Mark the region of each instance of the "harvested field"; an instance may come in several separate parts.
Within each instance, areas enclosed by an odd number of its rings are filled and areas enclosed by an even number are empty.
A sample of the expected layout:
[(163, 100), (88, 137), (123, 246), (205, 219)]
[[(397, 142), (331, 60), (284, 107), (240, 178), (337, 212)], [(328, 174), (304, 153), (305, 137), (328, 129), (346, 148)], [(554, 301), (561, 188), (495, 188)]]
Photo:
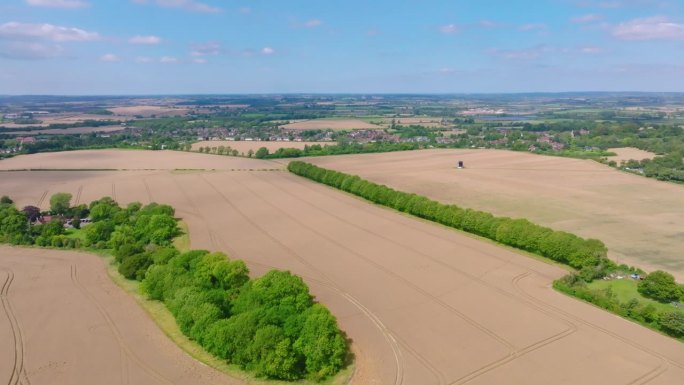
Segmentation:
[(0, 134), (17, 135), (59, 135), (80, 134), (97, 132), (108, 133), (116, 132), (125, 130), (126, 128), (119, 125), (115, 125), (111, 126), (89, 127), (82, 127), (59, 129), (46, 129), (26, 131), (22, 131), (0, 132)]
[(138, 106), (130, 106), (109, 108), (109, 111), (113, 112), (114, 116), (133, 117), (137, 116), (148, 117), (156, 116), (157, 117), (165, 117), (182, 116), (188, 113), (189, 109), (187, 108), (173, 107), (140, 105)]
[[(396, 124), (408, 126), (409, 125), (417, 125), (432, 128), (436, 128), (443, 127), (442, 123), (442, 118), (436, 117), (411, 117), (409, 118), (403, 117), (394, 119)], [(392, 120), (391, 118), (387, 118), (383, 120), (384, 126), (389, 127), (391, 124)]]
[[(352, 384), (465, 384), (519, 383), (532, 384), (579, 383), (585, 384), (676, 383), (684, 376), (684, 344), (553, 291), (549, 282), (565, 273), (561, 269), (446, 228), (405, 216), (284, 172), (241, 172), (223, 171), (182, 173), (158, 169), (154, 171), (92, 171), (14, 172), (2, 174), (0, 193), (13, 195), (19, 205), (32, 204), (46, 205), (44, 197), (61, 190), (84, 198), (114, 190), (120, 202), (153, 200), (174, 205), (189, 227), (192, 247), (226, 251), (233, 257), (245, 259), (255, 275), (274, 267), (289, 270), (304, 277), (319, 300), (331, 309), (353, 342), (357, 365)], [(126, 152), (118, 152), (121, 164), (127, 164)], [(243, 162), (243, 158), (220, 157), (228, 162)], [(267, 169), (273, 162), (252, 160)], [(196, 154), (210, 161), (217, 157)], [(150, 159), (157, 153), (143, 152)], [(64, 153), (65, 158), (77, 153)]]
[(0, 246), (0, 284), (2, 288), (0, 313), (0, 382), (12, 384), (51, 384), (56, 385), (117, 384), (237, 384), (242, 383), (197, 362), (170, 341), (131, 296), (114, 284), (108, 276), (105, 262), (95, 255), (64, 251), (15, 248)]
[(617, 154), (616, 156), (608, 157), (609, 160), (613, 160), (619, 163), (622, 161), (627, 161), (631, 159), (638, 160), (648, 159), (652, 159), (657, 155), (654, 153), (635, 148), (612, 148), (607, 151), (613, 152)]
[(192, 144), (192, 150), (196, 151), (201, 147), (217, 147), (222, 146), (237, 150), (241, 153), (247, 153), (250, 149), (254, 151), (258, 150), (261, 147), (266, 147), (271, 153), (281, 148), (289, 148), (304, 149), (305, 146), (318, 145), (324, 146), (327, 145), (333, 145), (337, 143), (333, 142), (297, 142), (293, 141), (289, 142), (273, 141), (203, 141)]
[(28, 127), (46, 127), (51, 124), (71, 124), (81, 122), (88, 120), (99, 121), (106, 121), (119, 120), (111, 115), (104, 115), (72, 113), (55, 113), (57, 114), (39, 115), (34, 118), (42, 122), (39, 124), (28, 124), (30, 125), (11, 123), (0, 123), (0, 126), (10, 128), (24, 129)]
[(292, 130), (303, 130), (326, 129), (338, 130), (361, 129), (382, 129), (384, 127), (368, 123), (364, 121), (356, 119), (316, 119), (312, 120), (299, 121), (281, 126), (282, 128)]
[(237, 169), (285, 168), (278, 163), (242, 158), (234, 158), (230, 159), (224, 156), (200, 154), (187, 152), (171, 151), (115, 150), (83, 150), (83, 151), (49, 153), (36, 154), (28, 156), (24, 155), (0, 161), (0, 170), (25, 169), (104, 169), (127, 170), (151, 170), (198, 169), (213, 170), (226, 169), (230, 170)]
[[(680, 281), (684, 281), (684, 232), (684, 186), (662, 182), (618, 171), (593, 161), (535, 155), (526, 153), (491, 150), (428, 150), (409, 152), (312, 158), (307, 160), (321, 166), (359, 175), (370, 180), (405, 191), (413, 192), (439, 200), (486, 211), (502, 216), (523, 217), (537, 223), (604, 241), (609, 249), (609, 256), (621, 263), (636, 265), (648, 270), (662, 269), (672, 272)], [(466, 169), (455, 169), (458, 160), (465, 161)]]

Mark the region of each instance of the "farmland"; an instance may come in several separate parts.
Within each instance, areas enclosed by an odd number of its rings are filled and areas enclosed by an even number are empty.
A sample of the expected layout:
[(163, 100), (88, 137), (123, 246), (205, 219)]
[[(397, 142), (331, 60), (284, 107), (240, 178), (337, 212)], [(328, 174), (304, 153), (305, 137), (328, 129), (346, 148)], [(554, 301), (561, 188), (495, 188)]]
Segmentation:
[(186, 108), (178, 108), (161, 106), (145, 105), (137, 105), (135, 106), (119, 106), (108, 109), (116, 116), (127, 117), (131, 118), (134, 117), (158, 117), (181, 116), (185, 115), (189, 110)]
[(657, 155), (651, 152), (642, 150), (635, 148), (611, 148), (607, 150), (614, 153), (617, 155), (609, 157), (609, 160), (613, 160), (617, 162), (633, 160), (651, 159)]
[[(405, 191), (413, 192), (445, 202), (453, 202), (461, 206), (488, 211), (501, 216), (522, 217), (543, 225), (604, 241), (609, 248), (609, 256), (620, 263), (636, 265), (648, 270), (664, 269), (673, 273), (681, 281), (684, 277), (684, 262), (680, 253), (684, 245), (680, 230), (684, 227), (684, 190), (682, 186), (664, 183), (617, 171), (593, 161), (541, 156), (514, 152), (491, 150), (431, 150), (415, 152), (359, 155), (308, 159), (311, 163), (353, 174)], [(465, 161), (466, 169), (456, 169), (457, 160)]]
[(122, 131), (126, 128), (119, 125), (113, 125), (111, 126), (89, 127), (75, 127), (60, 129), (42, 129), (26, 131), (20, 131), (22, 130), (3, 132), (7, 135), (61, 135), (82, 134), (103, 132), (108, 133)]
[(305, 120), (283, 125), (282, 128), (290, 130), (304, 130), (327, 129), (338, 130), (361, 129), (382, 129), (383, 127), (365, 122), (357, 119), (316, 119), (314, 120)]
[(122, 384), (239, 384), (239, 381), (223, 375), (194, 360), (167, 338), (131, 296), (116, 286), (108, 276), (106, 264), (97, 257), (84, 253), (15, 248), (0, 246), (0, 276), (3, 311), (0, 321), (0, 335), (3, 342), (0, 346), (0, 377), (4, 383), (17, 384)]
[[(133, 201), (169, 203), (189, 226), (192, 247), (224, 251), (232, 257), (245, 260), (255, 275), (272, 268), (287, 269), (303, 277), (321, 302), (329, 307), (352, 341), (357, 363), (353, 384), (412, 384), (511, 383), (544, 384), (564, 382), (615, 384), (650, 382), (658, 384), (674, 383), (684, 375), (684, 345), (552, 290), (549, 283), (566, 272), (562, 269), (466, 235), (384, 209), (284, 172), (284, 163), (189, 153), (116, 151), (86, 151), (20, 156), (0, 163), (3, 169), (75, 169), (71, 171), (17, 171), (1, 173), (0, 195), (11, 195), (20, 207), (31, 203), (47, 208), (45, 197), (57, 191), (71, 192), (80, 203), (111, 194), (122, 204)], [(581, 182), (608, 195), (617, 194), (623, 177), (633, 184), (653, 182), (583, 161), (484, 151), (423, 151), (417, 152), (313, 159), (333, 166), (377, 180), (392, 174), (397, 181), (414, 178), (411, 188), (426, 195), (445, 194), (437, 198), (466, 203), (460, 198), (483, 199), (490, 212), (512, 198), (522, 199), (533, 180), (548, 180), (554, 191), (537, 193), (538, 203), (567, 190), (573, 191), (555, 198), (573, 205), (572, 194), (587, 196), (577, 185), (555, 185), (581, 175)], [(29, 342), (26, 365), (30, 377), (39, 361)], [(464, 182), (471, 180), (499, 194), (467, 190)], [(467, 168), (454, 180), (454, 159), (463, 159)], [(559, 215), (575, 207), (546, 208), (547, 215)], [(524, 217), (540, 214), (528, 202)], [(20, 293), (13, 288), (8, 297), (14, 304)], [(17, 320), (26, 320), (17, 302)], [(0, 263), (14, 263), (2, 253)], [(610, 175), (620, 176), (609, 185)], [(658, 193), (668, 199), (666, 188)], [(77, 329), (63, 335), (79, 335)], [(448, 186), (459, 183), (459, 190)], [(485, 171), (495, 174), (484, 178)]]
[(250, 150), (256, 152), (259, 148), (263, 147), (267, 148), (270, 152), (274, 152), (279, 149), (284, 148), (291, 148), (304, 149), (305, 146), (318, 145), (322, 146), (336, 144), (333, 142), (322, 142), (288, 141), (290, 142), (282, 141), (206, 141), (203, 141), (192, 144), (192, 150), (195, 151), (202, 147), (217, 147), (222, 146), (229, 147), (245, 154)]

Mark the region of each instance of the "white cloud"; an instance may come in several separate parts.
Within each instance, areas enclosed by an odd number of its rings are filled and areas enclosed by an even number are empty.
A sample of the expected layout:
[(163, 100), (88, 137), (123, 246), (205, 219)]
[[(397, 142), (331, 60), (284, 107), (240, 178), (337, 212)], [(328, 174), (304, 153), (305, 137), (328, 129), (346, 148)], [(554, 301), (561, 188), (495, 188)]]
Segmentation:
[(319, 19), (311, 19), (307, 21), (304, 24), (305, 27), (310, 28), (321, 26), (324, 23)]
[(10, 42), (6, 43), (0, 43), (0, 57), (19, 60), (37, 60), (57, 58), (63, 55), (64, 50), (60, 45), (50, 44), (44, 44), (36, 42)]
[(194, 12), (207, 13), (216, 13), (221, 12), (221, 8), (216, 7), (200, 2), (192, 0), (153, 0), (155, 1), (147, 0), (133, 0), (131, 1), (137, 4), (148, 4), (153, 3), (161, 7), (170, 8), (176, 8)]
[(586, 46), (588, 47), (583, 47), (579, 48), (579, 51), (584, 54), (599, 54), (604, 52), (605, 51), (601, 48), (592, 46)]
[(152, 62), (152, 59), (148, 57), (138, 57), (134, 60), (138, 63), (148, 63)]
[(252, 13), (252, 9), (250, 7), (244, 6), (239, 8), (239, 12), (243, 14), (250, 14)]
[(85, 1), (79, 0), (25, 0), (26, 3), (31, 6), (43, 7), (60, 8), (79, 8), (88, 7), (89, 3)]
[(492, 55), (501, 57), (505, 59), (512, 60), (535, 60), (541, 58), (543, 54), (548, 53), (553, 51), (553, 49), (545, 45), (538, 45), (530, 48), (520, 49), (490, 49), (488, 52)]
[(155, 45), (161, 43), (162, 39), (159, 37), (151, 35), (147, 36), (142, 36), (138, 35), (133, 37), (129, 39), (129, 43), (133, 44), (142, 45)]
[(598, 14), (587, 14), (585, 15), (579, 16), (571, 18), (571, 22), (576, 23), (588, 23), (603, 20), (603, 16)]
[(100, 37), (98, 33), (94, 32), (90, 32), (77, 28), (57, 26), (49, 24), (32, 24), (13, 22), (9, 22), (4, 24), (0, 25), (0, 38), (22, 40), (45, 40), (57, 42), (73, 42), (98, 40)]
[(545, 30), (548, 28), (546, 24), (540, 23), (530, 23), (522, 25), (518, 29), (521, 31), (536, 31)]
[(121, 60), (118, 56), (114, 54), (108, 53), (109, 54), (102, 55), (99, 59), (100, 61), (105, 62), (117, 62)]
[(490, 20), (485, 19), (478, 22), (477, 26), (481, 28), (487, 29), (500, 28), (505, 27), (505, 25), (501, 23)]
[(199, 64), (203, 64), (207, 63), (207, 60), (203, 58), (195, 58), (191, 61), (194, 63)]
[(625, 40), (684, 40), (684, 24), (676, 23), (670, 21), (665, 17), (651, 17), (649, 18), (641, 18), (621, 23), (614, 27), (612, 31), (612, 35), (618, 38)]
[(261, 53), (264, 55), (271, 55), (275, 53), (275, 50), (273, 48), (269, 47), (264, 47), (263, 49), (262, 47)]
[(164, 56), (160, 58), (160, 62), (163, 63), (174, 63), (178, 62), (178, 59), (174, 57), (168, 56)]
[(454, 24), (447, 24), (449, 25), (444, 25), (439, 28), (440, 32), (446, 34), (450, 34), (458, 32), (460, 30), (459, 27)]
[(191, 50), (191, 56), (196, 57), (207, 56), (211, 55), (212, 56), (217, 55), (226, 51), (222, 47), (220, 43), (216, 42), (208, 42), (206, 43), (198, 44), (194, 44), (190, 46)]

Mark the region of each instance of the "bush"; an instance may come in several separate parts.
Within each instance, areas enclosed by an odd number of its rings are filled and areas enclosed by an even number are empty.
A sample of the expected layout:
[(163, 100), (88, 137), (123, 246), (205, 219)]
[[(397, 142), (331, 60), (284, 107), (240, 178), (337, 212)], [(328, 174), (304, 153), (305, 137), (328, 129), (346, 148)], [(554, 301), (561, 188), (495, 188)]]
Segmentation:
[(668, 334), (675, 337), (684, 337), (684, 313), (677, 311), (673, 311), (671, 312), (667, 312), (662, 315), (661, 316), (658, 322), (662, 330)]
[(118, 270), (122, 275), (128, 279), (142, 280), (144, 277), (148, 267), (153, 263), (152, 259), (148, 253), (141, 253), (125, 257), (122, 262), (119, 266)]
[(643, 295), (661, 302), (665, 302), (665, 303), (678, 300), (680, 294), (678, 285), (672, 275), (663, 271), (655, 271), (646, 276), (643, 280), (639, 282), (638, 291)]

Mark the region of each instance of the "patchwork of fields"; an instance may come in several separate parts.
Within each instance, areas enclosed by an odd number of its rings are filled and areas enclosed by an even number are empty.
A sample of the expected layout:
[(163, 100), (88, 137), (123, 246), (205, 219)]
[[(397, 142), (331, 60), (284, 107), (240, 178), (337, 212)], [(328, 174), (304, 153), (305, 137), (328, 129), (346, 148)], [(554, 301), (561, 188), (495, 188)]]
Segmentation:
[[(494, 383), (673, 384), (684, 378), (684, 344), (553, 291), (549, 283), (566, 272), (561, 269), (467, 235), (369, 204), (361, 200), (285, 172), (283, 163), (188, 153), (115, 151), (72, 152), (23, 156), (0, 162), (0, 169), (87, 169), (91, 171), (9, 171), (0, 173), (0, 195), (11, 195), (19, 206), (30, 204), (48, 207), (47, 197), (56, 192), (71, 192), (78, 204), (110, 194), (121, 203), (154, 201), (173, 205), (190, 229), (192, 247), (219, 250), (246, 261), (254, 275), (273, 268), (286, 269), (304, 277), (319, 301), (328, 306), (352, 341), (357, 363), (352, 384), (490, 384)], [(604, 195), (611, 195), (605, 181), (617, 176), (633, 178), (602, 167), (594, 169), (582, 162), (572, 167), (534, 163), (534, 158), (511, 163), (508, 153), (423, 151), (419, 152), (314, 159), (323, 166), (360, 174), (371, 179), (469, 206), (461, 198), (480, 199), (481, 208), (491, 211), (525, 195), (530, 183), (549, 184), (550, 191), (537, 194), (539, 208), (532, 204), (517, 210), (532, 209), (525, 217), (562, 215), (577, 209), (560, 202), (558, 215), (552, 203), (564, 199), (573, 204), (573, 194), (583, 194), (582, 188), (558, 184), (580, 174), (588, 186), (604, 185)], [(1, 248), (0, 283), (13, 270), (16, 276), (9, 290), (3, 290), (3, 302), (12, 304), (14, 320), (0, 318), (0, 335), (11, 341), (12, 325), (22, 325), (25, 352), (22, 363), (30, 380), (58, 372), (73, 383), (93, 383), (77, 366), (50, 364), (59, 361), (59, 346), (37, 342), (59, 337), (88, 342), (91, 324), (85, 321), (61, 328), (59, 323), (37, 331), (35, 311), (28, 308), (27, 298), (41, 298), (41, 284), (71, 307), (87, 299), (65, 278), (76, 263), (80, 280), (89, 268), (96, 286), (113, 285), (103, 274), (102, 263), (95, 255), (53, 252), (66, 263), (41, 260), (52, 252)], [(140, 349), (154, 349), (123, 322), (138, 322), (138, 317), (120, 321), (107, 301), (125, 302), (125, 294), (113, 286), (86, 307), (96, 321), (98, 306), (108, 309), (124, 340), (142, 341)], [(111, 366), (112, 378), (137, 363), (118, 358), (114, 335), (101, 321), (101, 337), (115, 342), (102, 356), (91, 356), (93, 362)], [(192, 383), (172, 374), (177, 368), (156, 367), (172, 383)], [(1, 362), (11, 362), (12, 346), (2, 345)], [(168, 340), (154, 338), (165, 345), (161, 350), (173, 356), (175, 349)], [(0, 378), (10, 378), (15, 369), (0, 365)], [(149, 384), (143, 372), (129, 383)], [(457, 159), (466, 160), (467, 170), (454, 169)], [(160, 357), (135, 351), (144, 362)], [(89, 347), (75, 343), (73, 349), (85, 355)], [(235, 381), (219, 375), (211, 383), (229, 383)], [(57, 285), (40, 277), (54, 274)], [(497, 168), (486, 163), (497, 161), (509, 166)], [(512, 168), (524, 173), (506, 177)], [(488, 169), (493, 175), (482, 177)], [(467, 190), (469, 184), (481, 186)]]

